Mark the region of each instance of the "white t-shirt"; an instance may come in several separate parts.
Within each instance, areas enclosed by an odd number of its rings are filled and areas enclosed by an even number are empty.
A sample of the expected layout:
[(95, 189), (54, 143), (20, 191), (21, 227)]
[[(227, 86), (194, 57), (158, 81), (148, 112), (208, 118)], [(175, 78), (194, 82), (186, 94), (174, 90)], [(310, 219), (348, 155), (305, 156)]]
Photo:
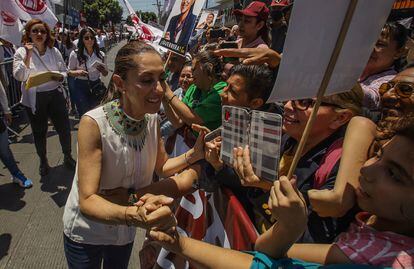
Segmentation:
[[(69, 57), (68, 64), (68, 69), (71, 70), (86, 70), (87, 69), (89, 76), (90, 81), (95, 81), (99, 79), (101, 74), (95, 67), (92, 67), (93, 63), (96, 61), (106, 64), (106, 60), (104, 52), (100, 52), (101, 56), (103, 60), (98, 57), (94, 51), (90, 57), (87, 53), (85, 49), (84, 51), (84, 55), (85, 55), (87, 59), (86, 63), (85, 63), (80, 64), (78, 60), (77, 54), (77, 50), (73, 50), (75, 51), (72, 51)], [(86, 80), (89, 78), (81, 76), (76, 78)], [(86, 69), (85, 64), (88, 65)]]
[(96, 37), (97, 43), (100, 49), (105, 47), (105, 44), (106, 36), (101, 34), (101, 36), (96, 35)]

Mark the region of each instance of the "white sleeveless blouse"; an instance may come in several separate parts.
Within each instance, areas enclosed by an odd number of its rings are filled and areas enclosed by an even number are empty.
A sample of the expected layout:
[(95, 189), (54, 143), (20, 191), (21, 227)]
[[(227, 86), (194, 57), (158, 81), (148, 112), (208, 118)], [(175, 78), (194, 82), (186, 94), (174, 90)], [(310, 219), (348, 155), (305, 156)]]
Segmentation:
[[(151, 184), (156, 161), (158, 142), (158, 120), (156, 114), (148, 114), (148, 119), (146, 139), (141, 151), (137, 150), (130, 146), (113, 130), (106, 117), (103, 105), (90, 111), (85, 114), (95, 120), (99, 127), (102, 143), (102, 164), (99, 191), (113, 189), (120, 187), (138, 189)], [(124, 245), (133, 241), (135, 236), (136, 228), (123, 225), (110, 225), (89, 219), (80, 212), (79, 201), (77, 167), (71, 190), (66, 204), (63, 217), (64, 229), (64, 234), (72, 240), (76, 242), (95, 245)]]

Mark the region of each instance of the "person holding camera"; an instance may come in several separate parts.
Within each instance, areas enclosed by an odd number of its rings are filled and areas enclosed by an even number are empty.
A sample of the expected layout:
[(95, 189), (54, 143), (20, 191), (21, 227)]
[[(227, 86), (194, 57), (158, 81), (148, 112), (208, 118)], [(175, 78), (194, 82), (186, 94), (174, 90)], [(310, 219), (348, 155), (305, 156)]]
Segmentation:
[(40, 159), (40, 163), (39, 172), (41, 176), (47, 175), (50, 169), (46, 154), (46, 147), (48, 124), (48, 119), (50, 118), (58, 134), (64, 157), (64, 165), (71, 169), (75, 168), (76, 163), (71, 156), (71, 143), (70, 126), (65, 92), (62, 86), (63, 76), (58, 74), (57, 71), (65, 75), (67, 70), (61, 54), (58, 49), (53, 47), (54, 41), (49, 26), (44, 22), (38, 19), (32, 19), (26, 24), (23, 39), (24, 46), (19, 48), (14, 55), (13, 68), (13, 75), (18, 81), (27, 82), (30, 76), (43, 72), (57, 72), (51, 75), (51, 80), (26, 90), (25, 87), (26, 83), (22, 83), (22, 98), (21, 103), (26, 109), (30, 121), (37, 153)]

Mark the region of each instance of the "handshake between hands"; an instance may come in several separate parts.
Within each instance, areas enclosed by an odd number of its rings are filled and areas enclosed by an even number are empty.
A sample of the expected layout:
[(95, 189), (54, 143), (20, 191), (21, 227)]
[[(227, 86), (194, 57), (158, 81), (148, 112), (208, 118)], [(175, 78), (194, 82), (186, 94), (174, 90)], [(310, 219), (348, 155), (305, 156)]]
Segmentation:
[(138, 226), (147, 230), (147, 237), (151, 240), (159, 244), (166, 249), (173, 251), (179, 251), (179, 236), (176, 229), (177, 221), (170, 207), (173, 203), (174, 199), (163, 195), (158, 195), (146, 194), (138, 199), (140, 200), (134, 204), (134, 206), (127, 208), (133, 211), (126, 214), (126, 220), (128, 225)]

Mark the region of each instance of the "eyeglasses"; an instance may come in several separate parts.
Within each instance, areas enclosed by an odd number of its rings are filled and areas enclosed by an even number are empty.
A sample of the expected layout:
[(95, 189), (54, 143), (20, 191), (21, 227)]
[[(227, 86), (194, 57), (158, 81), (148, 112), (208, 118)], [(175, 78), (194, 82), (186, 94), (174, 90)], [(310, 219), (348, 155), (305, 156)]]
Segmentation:
[[(316, 102), (316, 100), (312, 99), (308, 98), (310, 99), (306, 99), (292, 100), (292, 106), (295, 110), (304, 111), (308, 110), (309, 108), (314, 106)], [(339, 107), (340, 109), (340, 106), (338, 105), (325, 102), (321, 102), (321, 106), (328, 106)]]
[(85, 36), (84, 35), (83, 40), (94, 40), (94, 37), (90, 36)]
[(42, 29), (33, 29), (32, 28), (31, 33), (35, 34), (39, 34), (37, 33), (43, 34), (41, 35), (47, 34), (47, 31)]
[(413, 94), (414, 88), (414, 83), (406, 82), (396, 82), (392, 81), (390, 82), (384, 83), (379, 87), (379, 91), (380, 95), (384, 95), (387, 92), (393, 88), (394, 88), (395, 92), (399, 97), (404, 98), (409, 98)]
[(180, 78), (182, 78), (185, 79), (183, 78), (189, 79), (193, 79), (193, 76), (191, 75), (180, 75)]

